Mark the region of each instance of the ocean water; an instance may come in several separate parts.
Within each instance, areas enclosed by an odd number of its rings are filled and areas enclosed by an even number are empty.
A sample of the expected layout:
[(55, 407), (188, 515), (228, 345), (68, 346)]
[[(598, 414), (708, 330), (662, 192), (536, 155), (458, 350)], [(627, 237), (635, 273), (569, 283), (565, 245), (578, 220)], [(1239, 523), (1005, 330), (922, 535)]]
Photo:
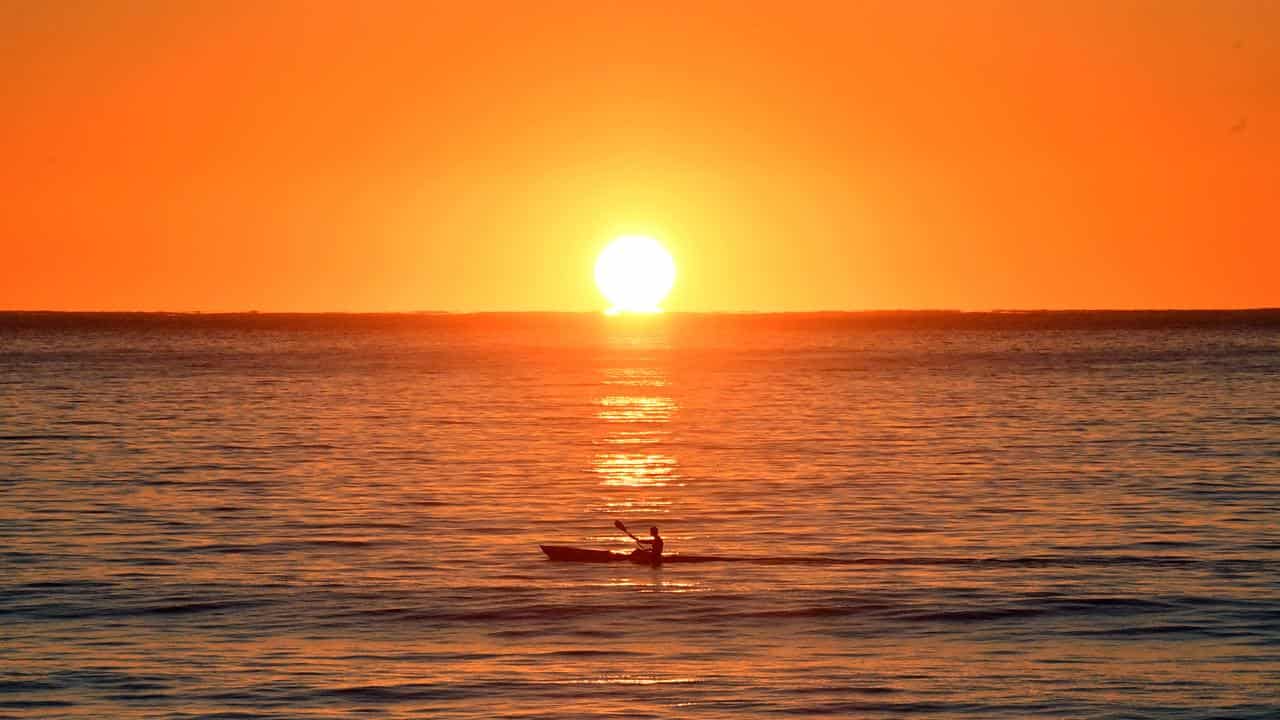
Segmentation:
[[(131, 718), (493, 717), (1250, 718), (1280, 718), (1280, 312), (597, 317), (593, 315), (379, 316), (0, 314), (0, 717)], [(639, 534), (659, 524), (669, 553), (721, 556), (722, 561), (659, 566), (549, 562), (538, 543), (628, 550), (618, 519)]]

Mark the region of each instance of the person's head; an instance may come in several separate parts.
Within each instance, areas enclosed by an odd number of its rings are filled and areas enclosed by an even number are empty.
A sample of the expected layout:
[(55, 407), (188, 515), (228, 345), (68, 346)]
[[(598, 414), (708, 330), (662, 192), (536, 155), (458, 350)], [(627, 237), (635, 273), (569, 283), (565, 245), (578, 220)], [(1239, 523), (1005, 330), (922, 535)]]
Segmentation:
[(649, 530), (652, 537), (658, 537), (659, 531), (657, 526), (651, 526), (650, 530)]

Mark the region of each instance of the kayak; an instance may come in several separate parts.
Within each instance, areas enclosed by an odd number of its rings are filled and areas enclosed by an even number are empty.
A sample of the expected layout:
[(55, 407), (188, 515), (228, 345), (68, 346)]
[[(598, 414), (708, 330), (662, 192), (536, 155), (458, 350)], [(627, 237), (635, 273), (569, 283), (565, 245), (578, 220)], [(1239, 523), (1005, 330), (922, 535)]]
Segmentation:
[[(649, 553), (642, 551), (634, 551), (629, 553), (605, 550), (589, 549), (551, 545), (540, 545), (541, 550), (553, 561), (598, 563), (628, 561), (640, 564), (652, 564), (652, 559)], [(661, 559), (662, 563), (712, 562), (726, 559), (712, 556), (692, 556), (676, 554), (664, 554)]]
[(604, 550), (585, 549), (572, 547), (548, 545), (540, 545), (541, 549), (551, 560), (577, 562), (599, 562), (626, 561), (631, 559), (631, 554)]

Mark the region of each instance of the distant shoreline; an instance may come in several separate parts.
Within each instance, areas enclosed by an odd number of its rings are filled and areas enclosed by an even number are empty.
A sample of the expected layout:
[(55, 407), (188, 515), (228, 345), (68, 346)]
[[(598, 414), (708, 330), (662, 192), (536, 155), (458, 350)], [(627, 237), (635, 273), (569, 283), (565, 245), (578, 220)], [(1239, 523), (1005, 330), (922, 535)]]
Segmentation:
[(0, 330), (99, 328), (215, 328), (299, 330), (341, 327), (355, 329), (440, 328), (639, 327), (667, 326), (676, 330), (740, 326), (785, 329), (1026, 330), (1106, 330), (1247, 328), (1280, 331), (1280, 308), (1217, 310), (1004, 310), (982, 311), (936, 310), (876, 310), (872, 311), (671, 313), (657, 315), (608, 317), (598, 312), (508, 312), (298, 313), (238, 312), (0, 311)]

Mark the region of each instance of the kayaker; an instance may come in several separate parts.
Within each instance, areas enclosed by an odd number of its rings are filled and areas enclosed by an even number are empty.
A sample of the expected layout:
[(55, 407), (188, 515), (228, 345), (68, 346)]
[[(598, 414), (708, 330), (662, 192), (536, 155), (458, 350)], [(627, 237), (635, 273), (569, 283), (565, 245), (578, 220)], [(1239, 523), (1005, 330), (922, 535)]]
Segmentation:
[(651, 564), (656, 565), (661, 563), (664, 542), (659, 533), (658, 526), (651, 526), (650, 531), (651, 539), (646, 540), (636, 539), (636, 541), (641, 547), (640, 552), (650, 555), (649, 559)]

